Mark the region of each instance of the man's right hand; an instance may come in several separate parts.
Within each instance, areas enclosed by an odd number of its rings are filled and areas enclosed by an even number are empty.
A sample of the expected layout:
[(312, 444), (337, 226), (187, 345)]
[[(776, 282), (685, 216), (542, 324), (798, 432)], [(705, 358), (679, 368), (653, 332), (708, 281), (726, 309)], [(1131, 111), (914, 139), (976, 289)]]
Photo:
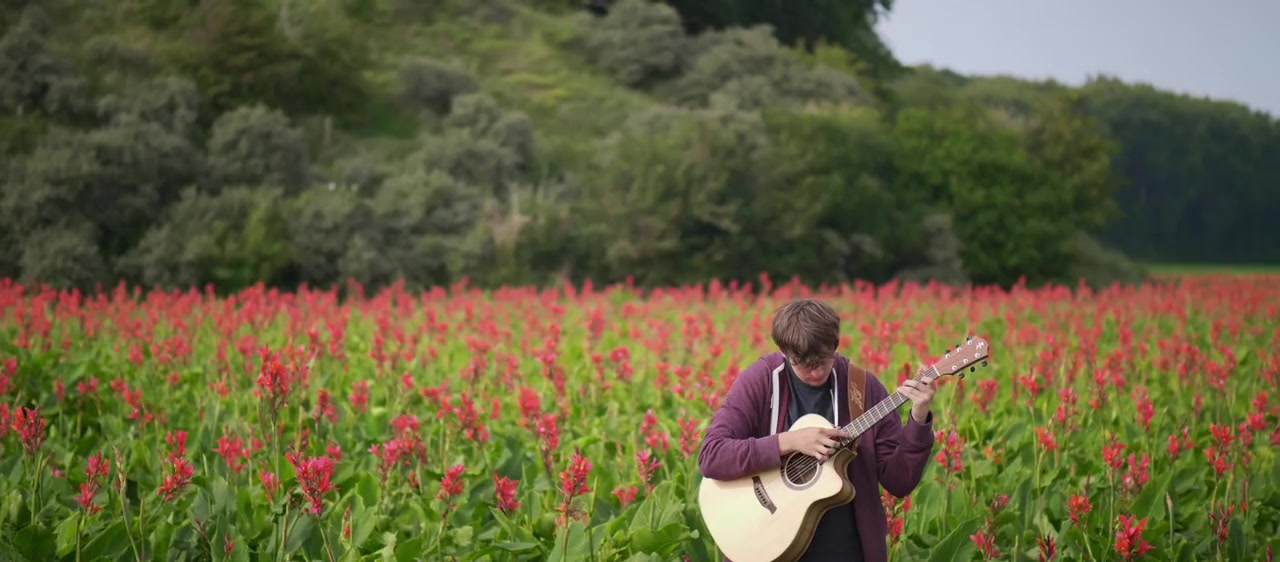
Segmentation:
[(781, 433), (778, 440), (781, 455), (786, 455), (797, 452), (808, 455), (820, 461), (825, 461), (833, 451), (844, 434), (835, 428), (810, 427)]

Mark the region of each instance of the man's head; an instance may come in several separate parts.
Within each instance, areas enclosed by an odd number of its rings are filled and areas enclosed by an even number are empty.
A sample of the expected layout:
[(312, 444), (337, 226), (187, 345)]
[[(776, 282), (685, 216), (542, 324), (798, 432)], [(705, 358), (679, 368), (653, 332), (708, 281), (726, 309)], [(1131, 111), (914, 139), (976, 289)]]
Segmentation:
[(787, 303), (775, 311), (772, 327), (772, 339), (781, 352), (792, 364), (797, 376), (807, 383), (817, 385), (823, 383), (830, 374), (839, 342), (840, 320), (838, 313), (830, 306), (820, 301), (811, 299), (798, 299)]

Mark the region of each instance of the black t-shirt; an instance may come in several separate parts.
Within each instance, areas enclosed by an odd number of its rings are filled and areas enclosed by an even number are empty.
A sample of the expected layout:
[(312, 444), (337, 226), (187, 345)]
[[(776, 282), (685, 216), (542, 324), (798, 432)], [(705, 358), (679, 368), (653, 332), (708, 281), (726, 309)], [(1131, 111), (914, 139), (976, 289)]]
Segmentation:
[[(860, 541), (855, 522), (855, 513), (852, 502), (831, 509), (820, 520), (809, 547), (799, 560), (807, 562), (859, 562), (863, 560)], [(788, 362), (786, 368), (790, 389), (787, 425), (791, 426), (801, 417), (808, 414), (819, 414), (834, 423), (834, 408), (832, 392), (835, 379), (833, 374), (824, 385), (816, 387), (809, 385), (798, 378)]]

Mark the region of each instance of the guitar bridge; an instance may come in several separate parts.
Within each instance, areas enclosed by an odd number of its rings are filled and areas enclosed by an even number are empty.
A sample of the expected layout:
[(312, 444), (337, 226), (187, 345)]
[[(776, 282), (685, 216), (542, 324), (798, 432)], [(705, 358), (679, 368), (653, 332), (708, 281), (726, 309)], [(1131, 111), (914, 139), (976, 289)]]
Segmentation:
[(756, 497), (760, 504), (772, 514), (776, 512), (776, 507), (769, 497), (760, 478), (757, 476), (752, 478), (754, 492)]

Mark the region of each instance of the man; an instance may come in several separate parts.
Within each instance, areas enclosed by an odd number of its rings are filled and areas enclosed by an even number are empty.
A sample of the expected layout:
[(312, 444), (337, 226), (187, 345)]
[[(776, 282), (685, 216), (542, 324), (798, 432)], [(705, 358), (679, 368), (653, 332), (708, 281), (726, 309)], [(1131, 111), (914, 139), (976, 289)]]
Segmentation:
[[(739, 374), (705, 433), (699, 457), (699, 469), (704, 477), (727, 481), (781, 466), (782, 458), (796, 451), (823, 460), (830, 456), (840, 434), (836, 429), (816, 428), (787, 431), (800, 416), (818, 413), (837, 427), (850, 423), (850, 361), (837, 353), (840, 319), (835, 310), (821, 301), (802, 299), (787, 303), (776, 311), (772, 326), (772, 338), (779, 351), (761, 357)], [(897, 497), (906, 497), (918, 485), (934, 444), (930, 406), (935, 390), (933, 385), (908, 379), (899, 389), (912, 403), (910, 417), (904, 426), (900, 415), (889, 414), (861, 436), (847, 474), (855, 490), (855, 501), (828, 511), (820, 522), (802, 561), (887, 561), (887, 525), (878, 485)], [(861, 408), (868, 409), (889, 396), (885, 387), (872, 373), (865, 373), (865, 390)]]

